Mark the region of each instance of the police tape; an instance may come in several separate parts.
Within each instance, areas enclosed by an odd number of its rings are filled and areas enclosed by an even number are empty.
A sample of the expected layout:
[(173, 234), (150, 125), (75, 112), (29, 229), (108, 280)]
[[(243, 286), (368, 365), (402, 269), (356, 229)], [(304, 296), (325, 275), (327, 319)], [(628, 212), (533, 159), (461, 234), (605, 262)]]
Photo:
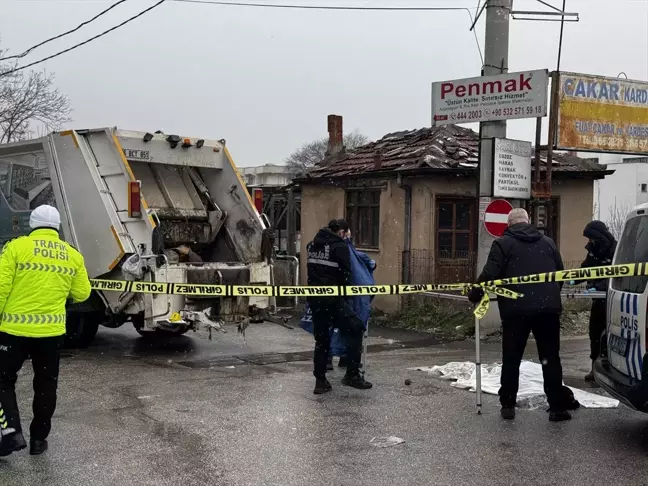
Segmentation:
[(525, 295), (503, 287), (507, 285), (518, 285), (591, 280), (609, 278), (648, 275), (648, 263), (636, 263), (574, 269), (493, 280), (480, 283), (426, 284), (375, 285), (363, 286), (305, 286), (223, 285), (136, 281), (127, 281), (96, 279), (91, 279), (92, 289), (99, 291), (108, 291), (195, 296), (230, 297), (311, 297), (406, 295), (418, 294), (428, 292), (458, 291), (467, 294), (471, 288), (480, 287), (486, 292), (476, 307), (474, 313), (480, 320), (489, 309), (489, 293), (506, 298), (517, 299)]
[[(344, 296), (348, 297), (359, 296), (402, 295), (436, 291), (467, 291), (472, 285), (463, 283), (453, 284), (377, 285), (365, 286), (297, 286), (235, 285), (192, 284), (142, 281), (127, 281), (92, 279), (91, 283), (94, 290), (107, 291), (195, 296), (232, 297), (327, 297)], [(487, 286), (489, 291), (498, 295), (511, 298), (517, 298), (521, 295), (507, 289), (493, 286)]]

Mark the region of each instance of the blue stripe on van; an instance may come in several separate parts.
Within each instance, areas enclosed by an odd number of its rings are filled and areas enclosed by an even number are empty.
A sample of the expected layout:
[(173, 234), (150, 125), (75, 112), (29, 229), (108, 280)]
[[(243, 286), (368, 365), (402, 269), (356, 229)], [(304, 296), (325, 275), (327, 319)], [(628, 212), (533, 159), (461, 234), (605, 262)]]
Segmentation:
[(633, 314), (634, 316), (638, 316), (638, 295), (634, 295), (633, 304)]

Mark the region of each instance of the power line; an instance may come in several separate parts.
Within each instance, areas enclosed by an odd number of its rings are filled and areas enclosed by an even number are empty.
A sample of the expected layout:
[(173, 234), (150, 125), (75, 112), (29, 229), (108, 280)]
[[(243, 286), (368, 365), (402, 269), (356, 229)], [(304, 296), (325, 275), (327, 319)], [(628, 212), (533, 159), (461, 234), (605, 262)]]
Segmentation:
[(6, 76), (33, 66), (57, 57), (76, 49), (93, 41), (119, 28), (144, 15), (164, 3), (167, 0), (160, 0), (152, 6), (129, 18), (121, 23), (110, 28), (99, 34), (59, 52), (28, 64), (21, 66), (15, 68), (4, 72), (0, 72), (0, 77)]
[[(472, 25), (473, 21), (473, 16), (471, 10), (467, 7), (397, 7), (393, 6), (385, 7), (357, 6), (336, 6), (318, 5), (284, 4), (252, 3), (229, 1), (207, 0), (170, 0), (179, 3), (183, 3), (204, 4), (226, 6), (288, 9), (313, 10), (363, 11), (464, 11), (468, 13)], [(476, 33), (473, 29), (473, 32), (482, 64), (484, 64), (482, 50)]]
[(249, 3), (245, 2), (224, 1), (210, 0), (170, 0), (176, 2), (185, 3), (208, 4), (230, 6), (259, 7), (264, 8), (297, 9), (326, 10), (340, 10), (363, 11), (459, 11), (464, 10), (470, 13), (470, 9), (466, 7), (397, 7), (393, 6), (383, 7), (359, 6), (338, 6), (316, 5), (288, 4)]
[(22, 53), (17, 55), (8, 56), (0, 59), (0, 61), (6, 61), (6, 60), (23, 58), (36, 49), (48, 43), (61, 38), (77, 31), (86, 25), (87, 25), (104, 15), (114, 8), (127, 1), (128, 0), (119, 0), (90, 19), (80, 24), (73, 29), (58, 35), (54, 37), (50, 38), (31, 47)]

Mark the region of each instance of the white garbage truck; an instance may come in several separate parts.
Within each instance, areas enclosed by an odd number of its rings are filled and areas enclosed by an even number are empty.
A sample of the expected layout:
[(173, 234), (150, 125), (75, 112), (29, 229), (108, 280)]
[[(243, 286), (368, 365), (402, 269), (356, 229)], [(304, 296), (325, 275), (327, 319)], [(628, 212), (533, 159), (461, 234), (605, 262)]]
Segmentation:
[[(0, 146), (0, 245), (29, 231), (29, 213), (40, 204), (52, 204), (60, 210), (62, 222), (61, 236), (82, 253), (90, 278), (110, 280), (133, 280), (182, 284), (273, 285), (272, 252), (273, 236), (242, 181), (223, 140), (213, 141), (172, 134), (130, 131), (113, 128), (59, 131), (41, 138)], [(136, 293), (95, 290), (86, 304), (68, 306), (68, 338), (76, 345), (86, 345), (93, 339), (99, 325), (118, 327), (129, 321), (140, 334), (181, 334), (200, 327), (219, 328), (223, 322), (240, 322), (254, 312), (271, 312), (276, 302), (273, 297), (224, 297)]]

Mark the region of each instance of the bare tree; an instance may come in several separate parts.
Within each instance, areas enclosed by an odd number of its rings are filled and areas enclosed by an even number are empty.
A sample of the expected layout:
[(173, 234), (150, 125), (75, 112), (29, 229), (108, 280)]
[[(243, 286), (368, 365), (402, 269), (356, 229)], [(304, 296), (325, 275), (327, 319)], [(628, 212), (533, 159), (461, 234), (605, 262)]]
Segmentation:
[[(34, 131), (50, 131), (58, 128), (70, 120), (69, 116), (71, 112), (69, 99), (53, 85), (54, 75), (46, 72), (25, 71), (9, 72), (16, 67), (15, 63), (0, 64), (0, 143), (7, 143), (26, 139), (31, 137)], [(0, 58), (7, 52), (0, 49)]]
[(632, 208), (626, 203), (621, 203), (617, 204), (616, 202), (608, 207), (608, 220), (605, 222), (609, 230), (618, 241), (620, 238), (626, 219)]
[[(293, 177), (303, 176), (305, 174), (323, 160), (326, 156), (328, 145), (328, 140), (325, 138), (306, 143), (288, 157), (285, 161), (286, 166)], [(357, 131), (344, 135), (343, 142), (346, 149), (350, 150), (366, 144), (370, 141), (366, 136)]]

